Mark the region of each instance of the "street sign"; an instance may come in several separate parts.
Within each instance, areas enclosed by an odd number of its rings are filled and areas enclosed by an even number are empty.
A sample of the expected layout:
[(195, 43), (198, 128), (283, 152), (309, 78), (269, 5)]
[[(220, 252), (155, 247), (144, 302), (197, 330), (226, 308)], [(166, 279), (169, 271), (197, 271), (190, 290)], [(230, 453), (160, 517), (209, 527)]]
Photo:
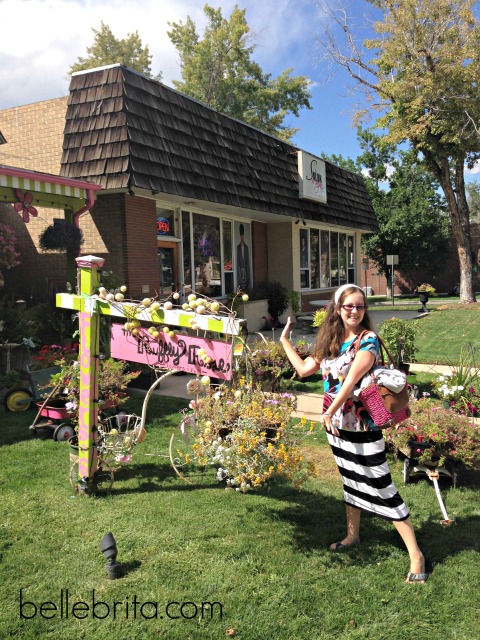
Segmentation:
[(389, 254), (391, 255), (387, 255), (387, 265), (391, 266), (396, 265), (399, 263), (399, 256), (397, 255)]

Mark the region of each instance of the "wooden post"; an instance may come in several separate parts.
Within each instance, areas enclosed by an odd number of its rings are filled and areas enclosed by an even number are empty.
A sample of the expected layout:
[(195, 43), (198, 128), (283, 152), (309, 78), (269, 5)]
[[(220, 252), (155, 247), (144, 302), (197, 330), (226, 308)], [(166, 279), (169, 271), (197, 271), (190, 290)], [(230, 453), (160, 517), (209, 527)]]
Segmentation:
[[(78, 412), (79, 423), (78, 429), (79, 463), (79, 490), (88, 492), (97, 469), (97, 454), (98, 390), (99, 345), (100, 315), (92, 310), (81, 309), (79, 313), (79, 324), (80, 340), (79, 355), (80, 377), (80, 396)], [(75, 259), (80, 272), (80, 297), (91, 296), (99, 285), (100, 279), (99, 269), (103, 266), (105, 260), (92, 256), (86, 256)]]

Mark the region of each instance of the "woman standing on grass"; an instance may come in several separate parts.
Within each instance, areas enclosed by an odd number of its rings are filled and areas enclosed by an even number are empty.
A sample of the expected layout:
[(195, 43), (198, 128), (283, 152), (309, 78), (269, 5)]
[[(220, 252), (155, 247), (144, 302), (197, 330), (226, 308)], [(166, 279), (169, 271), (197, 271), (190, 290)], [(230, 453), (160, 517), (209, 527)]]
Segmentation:
[[(361, 403), (353, 393), (362, 378), (377, 361), (380, 347), (378, 339), (372, 328), (368, 315), (365, 295), (361, 288), (351, 283), (340, 287), (336, 292), (333, 301), (328, 305), (326, 318), (319, 329), (312, 355), (304, 361), (297, 353), (288, 338), (291, 324), (290, 317), (279, 339), (291, 363), (301, 377), (312, 375), (321, 368), (324, 382), (324, 400), (321, 421), (326, 429), (329, 442), (343, 480), (346, 515), (346, 535), (341, 541), (330, 544), (329, 551), (339, 551), (360, 543), (360, 518), (362, 510), (378, 515), (392, 521), (403, 541), (410, 556), (410, 567), (406, 583), (424, 583), (427, 579), (424, 556), (418, 546), (407, 508), (393, 483), (386, 459), (385, 448), (382, 431), (376, 427)], [(365, 330), (369, 331), (362, 338), (358, 351), (355, 355), (355, 346), (360, 333)]]

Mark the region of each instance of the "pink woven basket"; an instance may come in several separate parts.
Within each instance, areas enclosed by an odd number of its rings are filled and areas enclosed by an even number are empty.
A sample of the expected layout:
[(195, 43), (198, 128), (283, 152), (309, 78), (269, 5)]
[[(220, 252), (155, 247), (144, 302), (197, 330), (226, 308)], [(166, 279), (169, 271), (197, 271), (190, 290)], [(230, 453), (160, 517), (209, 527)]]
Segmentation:
[(377, 427), (382, 429), (387, 428), (404, 421), (410, 416), (410, 410), (407, 406), (398, 412), (392, 413), (387, 410), (384, 405), (376, 384), (372, 383), (360, 391), (359, 397), (362, 403), (370, 415), (374, 423)]

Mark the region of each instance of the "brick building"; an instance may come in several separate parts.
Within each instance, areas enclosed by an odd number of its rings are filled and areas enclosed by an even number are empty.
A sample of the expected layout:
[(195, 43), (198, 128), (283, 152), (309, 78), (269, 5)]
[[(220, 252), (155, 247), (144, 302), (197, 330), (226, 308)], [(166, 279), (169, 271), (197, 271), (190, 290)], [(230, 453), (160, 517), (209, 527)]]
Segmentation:
[[(250, 126), (223, 115), (154, 80), (145, 77), (119, 64), (72, 75), (69, 96), (0, 111), (0, 129), (7, 143), (0, 146), (0, 164), (53, 173), (101, 185), (94, 208), (80, 217), (79, 223), (84, 235), (82, 254), (93, 254), (105, 258), (105, 267), (127, 284), (131, 297), (157, 293), (166, 294), (185, 285), (212, 297), (223, 297), (238, 288), (249, 289), (268, 278), (301, 293), (303, 310), (312, 309), (309, 301), (328, 298), (335, 287), (346, 282), (361, 283), (361, 235), (376, 230), (377, 222), (362, 177), (340, 168)], [(46, 288), (65, 289), (66, 257), (63, 253), (42, 253), (38, 248), (38, 234), (59, 215), (59, 211), (42, 208), (38, 218), (25, 225), (9, 204), (0, 204), (1, 219), (15, 228), (23, 263), (7, 276), (5, 287), (36, 300), (42, 299)]]

